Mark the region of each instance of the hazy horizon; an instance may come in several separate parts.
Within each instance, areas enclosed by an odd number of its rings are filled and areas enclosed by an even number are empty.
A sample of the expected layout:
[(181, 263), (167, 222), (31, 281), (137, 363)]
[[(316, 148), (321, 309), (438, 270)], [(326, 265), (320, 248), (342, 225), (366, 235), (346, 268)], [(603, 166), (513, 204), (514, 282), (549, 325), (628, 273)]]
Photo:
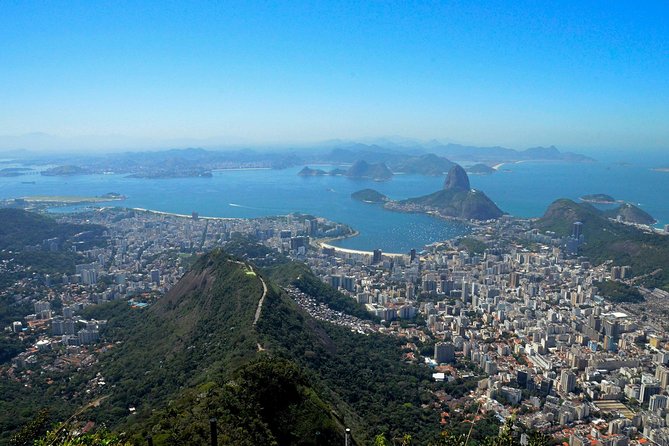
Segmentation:
[(74, 2), (63, 5), (26, 1), (0, 4), (1, 69), (0, 74), (0, 150), (26, 149), (44, 151), (117, 151), (196, 147), (214, 148), (307, 145), (338, 138), (358, 142), (388, 135), (478, 146), (502, 146), (517, 149), (555, 145), (559, 150), (590, 153), (608, 150), (661, 151), (669, 148), (669, 31), (663, 22), (669, 11), (667, 2), (637, 4), (632, 2), (559, 4), (543, 2), (485, 3), (367, 3), (353, 2), (269, 4), (264, 3), (184, 4)]

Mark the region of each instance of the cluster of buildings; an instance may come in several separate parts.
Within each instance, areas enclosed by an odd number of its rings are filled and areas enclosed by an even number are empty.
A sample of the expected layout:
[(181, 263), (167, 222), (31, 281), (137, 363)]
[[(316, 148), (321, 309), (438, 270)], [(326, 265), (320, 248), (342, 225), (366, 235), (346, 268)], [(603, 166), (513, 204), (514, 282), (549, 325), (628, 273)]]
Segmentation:
[[(294, 288), (286, 289), (312, 316), (365, 333), (376, 331), (404, 337), (414, 351), (406, 358), (435, 369), (435, 377), (446, 383), (467, 376), (478, 377), (467, 398), (504, 419), (514, 413), (525, 425), (551, 434), (576, 446), (590, 444), (621, 445), (649, 441), (662, 446), (669, 445), (669, 350), (667, 342), (669, 294), (664, 290), (637, 288), (645, 297), (645, 303), (612, 303), (600, 289), (603, 282), (634, 284), (634, 270), (626, 265), (594, 264), (577, 254), (583, 240), (581, 224), (574, 224), (571, 237), (561, 238), (532, 229), (529, 222), (505, 217), (473, 226), (468, 240), (483, 248), (476, 250), (451, 241), (430, 245), (424, 251), (394, 254), (340, 249), (322, 241), (352, 234), (350, 228), (316, 217), (296, 215), (255, 219), (215, 219), (141, 211), (105, 209), (85, 215), (88, 222), (107, 226), (108, 245), (80, 253), (87, 259), (72, 275), (42, 278), (32, 288), (21, 283), (23, 298), (34, 300), (34, 313), (8, 327), (19, 335), (33, 334), (36, 343), (82, 349), (104, 338), (104, 321), (83, 320), (76, 315), (88, 305), (122, 298), (138, 306), (148, 305), (172, 287), (184, 273), (193, 254), (224, 245), (239, 236), (251, 236), (279, 252), (305, 263), (325, 282), (365, 307), (378, 323), (365, 321), (331, 310)], [(82, 217), (76, 215), (64, 218), (80, 224)], [(51, 305), (57, 300), (62, 306), (56, 313)]]
[(667, 445), (669, 418), (667, 399), (669, 372), (669, 352), (666, 334), (669, 310), (669, 293), (659, 289), (638, 288), (646, 300), (642, 303), (612, 303), (600, 289), (602, 283), (613, 281), (623, 285), (635, 284), (634, 271), (628, 266), (594, 265), (587, 259), (578, 256), (578, 248), (583, 239), (581, 223), (575, 223), (570, 237), (562, 238), (532, 229), (528, 222), (504, 218), (472, 228), (471, 238), (485, 243), (486, 249), (479, 253), (469, 252), (450, 242), (433, 245), (422, 252), (393, 255), (326, 248), (313, 251), (305, 260), (323, 280), (366, 307), (383, 322), (380, 330), (423, 342), (434, 342), (434, 355), (424, 360), (442, 373), (434, 373), (437, 379), (453, 380), (460, 377), (456, 368), (465, 365), (483, 377), (469, 397), (477, 400), (485, 410), (494, 410), (502, 420), (515, 412), (524, 424), (577, 444), (581, 441), (618, 444), (649, 440), (660, 445)]

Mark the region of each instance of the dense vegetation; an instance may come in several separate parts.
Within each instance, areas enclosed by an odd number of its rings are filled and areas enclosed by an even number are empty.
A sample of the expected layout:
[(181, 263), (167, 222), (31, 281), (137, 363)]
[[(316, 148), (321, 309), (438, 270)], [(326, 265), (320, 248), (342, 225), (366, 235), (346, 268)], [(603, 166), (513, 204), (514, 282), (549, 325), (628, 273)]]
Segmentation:
[(0, 289), (11, 285), (20, 279), (33, 274), (61, 274), (74, 272), (75, 264), (83, 259), (70, 249), (74, 246), (82, 249), (103, 244), (104, 227), (95, 225), (62, 224), (47, 216), (18, 209), (8, 208), (1, 208), (0, 216), (0, 262), (7, 262), (19, 267), (0, 273)]
[(471, 237), (464, 237), (458, 240), (458, 245), (463, 247), (471, 254), (483, 254), (486, 248), (487, 247), (485, 243), (475, 238)]
[(642, 294), (635, 288), (621, 282), (608, 280), (601, 282), (596, 282), (592, 284), (598, 288), (598, 294), (610, 301), (618, 303), (637, 303), (645, 301)]
[(625, 222), (646, 225), (652, 225), (656, 223), (656, 219), (640, 208), (629, 203), (624, 203), (614, 209), (604, 212), (605, 216), (616, 219), (618, 218)]
[(355, 192), (351, 194), (351, 198), (360, 201), (372, 203), (382, 203), (388, 201), (388, 197), (381, 193), (373, 189), (368, 188)]
[(44, 240), (58, 238), (62, 244), (98, 243), (100, 237), (104, 231), (104, 227), (95, 225), (62, 224), (47, 216), (18, 209), (8, 208), (1, 208), (0, 213), (0, 220), (2, 224), (0, 228), (0, 250), (22, 249), (28, 246), (41, 245)]
[(581, 200), (586, 202), (603, 203), (614, 203), (616, 202), (615, 198), (611, 196), (606, 194), (599, 193), (597, 194), (591, 194), (585, 195), (580, 198)]
[[(113, 348), (101, 355), (97, 366), (77, 374), (77, 381), (52, 386), (42, 405), (56, 405), (63, 390), (80, 396), (70, 399), (69, 414), (86, 405), (85, 394), (77, 393), (99, 372), (106, 382), (104, 389), (95, 389), (87, 398), (99, 400), (99, 407), (88, 407), (82, 419), (92, 419), (117, 431), (127, 432), (131, 440), (138, 441), (150, 433), (156, 444), (191, 444), (207, 437), (209, 417), (217, 417), (225, 444), (340, 444), (344, 426), (351, 427), (356, 444), (369, 443), (379, 432), (396, 439), (406, 434), (423, 443), (437, 438), (439, 430), (438, 413), (429, 405), (434, 401), (430, 371), (423, 367), (402, 363), (399, 345), (405, 341), (387, 336), (353, 334), (349, 329), (316, 321), (301, 311), (284, 291), (269, 280), (269, 273), (264, 273), (223, 252), (218, 251), (201, 257), (179, 283), (163, 298), (147, 309), (133, 309), (123, 302), (114, 302), (89, 309), (84, 316), (109, 319), (104, 339), (112, 342)], [(307, 279), (304, 286), (324, 291), (321, 300), (339, 296), (319, 281)], [(253, 326), (253, 317), (263, 291), (260, 276), (269, 286), (258, 324)], [(267, 270), (280, 275), (287, 270), (298, 269), (297, 264), (280, 262)], [(7, 393), (7, 404), (22, 396)], [(297, 276), (298, 283), (309, 275), (306, 269)], [(17, 386), (16, 392), (30, 393)], [(61, 412), (54, 419), (65, 419)], [(33, 408), (41, 404), (32, 399)]]
[(131, 438), (140, 443), (145, 436), (152, 435), (155, 444), (207, 444), (210, 438), (210, 419), (216, 419), (219, 442), (238, 446), (310, 444), (333, 445), (342, 443), (344, 429), (332, 415), (327, 404), (321, 400), (310, 386), (308, 379), (296, 364), (290, 361), (261, 353), (258, 358), (241, 367), (232, 373), (226, 382), (208, 382), (183, 392), (170, 402), (169, 406), (153, 413), (141, 428), (133, 427)]
[(400, 345), (405, 341), (382, 335), (366, 335), (353, 334), (346, 328), (316, 322), (296, 309), (294, 304), (279, 294), (273, 294), (266, 302), (267, 310), (258, 326), (259, 331), (265, 335), (269, 349), (286, 358), (292, 358), (318, 378), (316, 387), (334, 407), (337, 413), (352, 430), (356, 439), (368, 441), (382, 431), (393, 437), (408, 433), (425, 442), (438, 433), (438, 415), (431, 407), (423, 407), (434, 401), (430, 391), (432, 385), (430, 372), (426, 368), (401, 362)]
[(304, 263), (294, 261), (272, 249), (267, 247), (250, 237), (235, 236), (225, 246), (226, 252), (250, 261), (262, 268), (265, 274), (273, 281), (282, 286), (292, 285), (313, 297), (319, 302), (326, 304), (332, 309), (365, 319), (374, 319), (363, 307), (354, 300), (344, 295), (340, 292), (324, 283)]

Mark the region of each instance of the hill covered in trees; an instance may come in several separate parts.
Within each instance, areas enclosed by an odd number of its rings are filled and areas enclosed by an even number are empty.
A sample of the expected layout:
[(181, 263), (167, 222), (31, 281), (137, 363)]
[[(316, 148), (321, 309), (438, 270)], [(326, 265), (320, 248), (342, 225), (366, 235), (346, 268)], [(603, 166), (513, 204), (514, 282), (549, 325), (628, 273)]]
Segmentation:
[(597, 264), (610, 260), (616, 265), (629, 265), (632, 269), (632, 274), (636, 276), (649, 275), (640, 282), (648, 286), (660, 286), (669, 290), (669, 237), (664, 235), (642, 230), (634, 226), (615, 221), (610, 213), (606, 213), (587, 203), (579, 203), (566, 199), (559, 199), (550, 205), (543, 216), (533, 224), (540, 231), (550, 231), (561, 237), (571, 235), (573, 223), (579, 221), (583, 223), (582, 228), (584, 239), (579, 252)]
[[(277, 257), (260, 268), (237, 256), (218, 250), (202, 256), (169, 293), (146, 309), (134, 309), (121, 301), (92, 307), (85, 317), (108, 320), (104, 336), (108, 350), (93, 368), (82, 370), (76, 382), (104, 379), (106, 386), (88, 397), (81, 393), (71, 400), (73, 406), (89, 404), (88, 398), (97, 401), (79, 418), (102, 424), (134, 443), (143, 443), (146, 436), (151, 434), (155, 445), (204, 443), (208, 435), (208, 418), (216, 417), (224, 444), (313, 445), (343, 444), (344, 427), (351, 427), (354, 444), (370, 444), (379, 433), (394, 439), (408, 434), (421, 444), (437, 439), (440, 431), (439, 414), (429, 405), (436, 400), (432, 393), (433, 384), (429, 368), (401, 362), (403, 340), (385, 335), (352, 333), (348, 328), (316, 320), (301, 309), (282, 286), (287, 285), (298, 287), (326, 304), (356, 313), (356, 307), (347, 308), (341, 303), (339, 293), (321, 282), (304, 266)], [(58, 405), (58, 395), (44, 397), (43, 405)], [(264, 258), (260, 250), (249, 247), (249, 252)], [(239, 240), (237, 249), (243, 249), (245, 242)]]

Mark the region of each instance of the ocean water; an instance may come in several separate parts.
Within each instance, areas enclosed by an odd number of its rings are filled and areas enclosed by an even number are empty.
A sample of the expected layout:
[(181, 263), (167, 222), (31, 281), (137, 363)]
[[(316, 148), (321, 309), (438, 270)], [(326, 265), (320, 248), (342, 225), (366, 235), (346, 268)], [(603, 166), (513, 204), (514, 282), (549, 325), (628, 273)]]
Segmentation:
[[(36, 195), (100, 195), (111, 191), (127, 195), (128, 200), (112, 203), (124, 207), (137, 207), (190, 215), (194, 210), (203, 216), (246, 218), (300, 212), (313, 214), (350, 225), (360, 232), (360, 236), (336, 242), (339, 246), (365, 250), (380, 248), (387, 252), (406, 252), (413, 248), (420, 249), (426, 244), (466, 234), (469, 230), (466, 224), (443, 220), (424, 215), (390, 212), (377, 205), (361, 203), (350, 198), (351, 193), (364, 188), (374, 188), (394, 199), (412, 197), (430, 193), (442, 187), (445, 177), (427, 177), (415, 175), (396, 175), (389, 181), (354, 180), (342, 177), (301, 177), (296, 174), (302, 167), (281, 170), (231, 170), (214, 172), (213, 178), (144, 179), (127, 178), (122, 175), (91, 175), (71, 177), (48, 177), (33, 175), (0, 179), (0, 199)], [(585, 194), (604, 193), (639, 205), (663, 224), (669, 224), (669, 173), (653, 171), (649, 168), (669, 164), (644, 158), (644, 163), (634, 160), (624, 163), (612, 159), (585, 164), (533, 162), (504, 165), (497, 173), (487, 176), (470, 176), (472, 187), (483, 190), (506, 212), (521, 217), (540, 217), (551, 202), (560, 197), (575, 199)]]

